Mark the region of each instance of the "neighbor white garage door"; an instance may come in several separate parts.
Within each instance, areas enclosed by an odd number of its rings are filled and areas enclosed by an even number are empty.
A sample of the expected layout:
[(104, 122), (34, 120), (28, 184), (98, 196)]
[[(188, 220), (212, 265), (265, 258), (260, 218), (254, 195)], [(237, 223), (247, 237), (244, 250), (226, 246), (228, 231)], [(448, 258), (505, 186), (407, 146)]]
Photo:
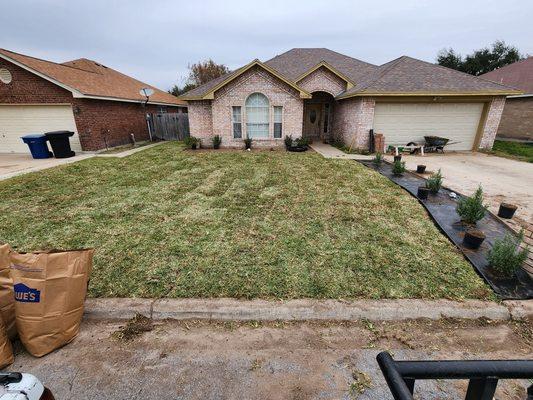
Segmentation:
[[(67, 130), (75, 132), (77, 131), (72, 109), (70, 105), (0, 105), (0, 153), (29, 153), (27, 145), (20, 139), (21, 136), (32, 133), (43, 133), (58, 130)], [(76, 134), (70, 138), (71, 146), (74, 151), (81, 151), (81, 148), (78, 135)]]
[(405, 145), (410, 142), (424, 142), (424, 136), (439, 136), (449, 138), (451, 142), (458, 142), (446, 147), (447, 150), (472, 150), (483, 107), (483, 103), (443, 103), (439, 104), (417, 103), (376, 103), (373, 128), (374, 132), (384, 134), (386, 145)]

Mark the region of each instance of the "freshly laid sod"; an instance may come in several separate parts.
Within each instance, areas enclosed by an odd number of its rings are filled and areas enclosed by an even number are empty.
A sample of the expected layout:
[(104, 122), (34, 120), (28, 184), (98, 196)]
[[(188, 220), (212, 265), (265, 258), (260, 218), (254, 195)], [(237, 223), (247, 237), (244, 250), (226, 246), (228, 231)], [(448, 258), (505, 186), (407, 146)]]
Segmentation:
[(525, 143), (496, 140), (494, 143), (492, 151), (493, 154), (505, 157), (512, 158), (533, 163), (533, 143)]
[(14, 178), (0, 183), (0, 239), (22, 251), (50, 248), (96, 248), (95, 263), (90, 286), (91, 296), (295, 298), (485, 298), (491, 296), (488, 288), (459, 253), (435, 227), (419, 204), (401, 189), (383, 177), (353, 161), (325, 159), (315, 153), (287, 153), (283, 151), (186, 151), (180, 143), (167, 143), (122, 159), (96, 158)]

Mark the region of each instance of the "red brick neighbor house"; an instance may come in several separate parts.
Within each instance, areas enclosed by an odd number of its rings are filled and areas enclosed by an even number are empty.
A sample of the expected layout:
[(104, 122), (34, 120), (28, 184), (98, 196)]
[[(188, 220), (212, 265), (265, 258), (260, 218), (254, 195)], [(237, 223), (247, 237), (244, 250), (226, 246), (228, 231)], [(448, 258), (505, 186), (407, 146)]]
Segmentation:
[(533, 141), (533, 57), (529, 57), (525, 59), (506, 66), (482, 75), (483, 78), (499, 83), (511, 86), (523, 91), (523, 94), (508, 96), (506, 101), (498, 131), (497, 136), (501, 138), (514, 139)]
[[(186, 102), (178, 99), (174, 96), (91, 60), (81, 59), (60, 64), (0, 49), (0, 153), (28, 153), (27, 147), (19, 137), (29, 133), (41, 133), (57, 130), (69, 130), (76, 133), (71, 139), (72, 149), (90, 151), (130, 143), (132, 133), (136, 141), (150, 139), (146, 118), (147, 113), (166, 112), (186, 112)], [(146, 105), (146, 98), (139, 93), (141, 89), (146, 87), (154, 89), (154, 94), (150, 96)]]
[(270, 147), (283, 144), (284, 137), (289, 134), (294, 138), (303, 136), (316, 140), (339, 140), (355, 148), (368, 149), (371, 129), (385, 135), (385, 143), (396, 145), (424, 141), (423, 136), (436, 135), (451, 138), (451, 150), (472, 150), (492, 147), (507, 95), (521, 94), (516, 89), (416, 59), (404, 56), (383, 65), (378, 66), (323, 48), (295, 48), (264, 62), (255, 60), (236, 70), (192, 90), (180, 97), (188, 102), (190, 134), (201, 139), (202, 145), (209, 146), (214, 135), (220, 135), (224, 147), (241, 147), (244, 137), (253, 138), (254, 145)]

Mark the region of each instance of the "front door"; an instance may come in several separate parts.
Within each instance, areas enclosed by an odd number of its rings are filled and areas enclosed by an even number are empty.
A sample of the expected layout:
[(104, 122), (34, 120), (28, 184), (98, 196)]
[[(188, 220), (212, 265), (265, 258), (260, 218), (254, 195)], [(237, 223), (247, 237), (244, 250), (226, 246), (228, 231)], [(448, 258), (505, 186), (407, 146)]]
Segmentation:
[(320, 139), (321, 125), (322, 104), (306, 104), (304, 112), (304, 128), (303, 132), (304, 136), (313, 139)]

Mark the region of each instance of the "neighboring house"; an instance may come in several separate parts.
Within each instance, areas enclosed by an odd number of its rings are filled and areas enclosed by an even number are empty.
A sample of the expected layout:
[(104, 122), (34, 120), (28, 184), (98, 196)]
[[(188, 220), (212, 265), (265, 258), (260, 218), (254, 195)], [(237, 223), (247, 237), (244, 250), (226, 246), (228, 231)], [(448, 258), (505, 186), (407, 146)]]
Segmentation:
[(473, 150), (479, 147), (491, 149), (505, 101), (505, 96), (521, 93), (515, 89), (430, 63), (403, 56), (379, 67), (324, 48), (296, 48), (263, 62), (256, 60), (232, 72), (185, 93), (181, 98), (188, 101), (191, 134), (201, 139), (203, 145), (209, 145), (214, 134), (223, 137), (222, 146), (240, 147), (244, 137), (253, 137), (255, 145), (270, 146), (282, 144), (284, 136), (307, 137), (317, 140), (341, 140), (354, 148), (367, 149), (369, 145), (369, 132), (371, 128), (377, 133), (383, 133), (387, 144), (406, 144), (412, 141), (423, 141), (424, 135), (436, 135), (450, 138), (455, 143), (448, 148), (459, 150)]
[[(74, 150), (95, 150), (129, 143), (132, 133), (136, 140), (147, 140), (149, 136), (146, 118), (147, 113), (166, 112), (176, 112), (186, 110), (186, 103), (176, 97), (91, 60), (81, 59), (60, 64), (0, 49), (0, 153), (17, 152), (29, 152), (26, 146), (19, 137), (28, 133), (42, 133), (55, 130), (70, 130), (77, 134), (70, 139)], [(149, 87), (155, 90), (145, 107), (146, 98), (139, 93), (140, 89)]]
[(498, 131), (498, 137), (505, 138), (533, 141), (533, 57), (529, 57), (525, 59), (506, 66), (482, 75), (483, 78), (499, 83), (511, 86), (523, 91), (524, 94), (514, 95), (507, 97), (505, 106)]

